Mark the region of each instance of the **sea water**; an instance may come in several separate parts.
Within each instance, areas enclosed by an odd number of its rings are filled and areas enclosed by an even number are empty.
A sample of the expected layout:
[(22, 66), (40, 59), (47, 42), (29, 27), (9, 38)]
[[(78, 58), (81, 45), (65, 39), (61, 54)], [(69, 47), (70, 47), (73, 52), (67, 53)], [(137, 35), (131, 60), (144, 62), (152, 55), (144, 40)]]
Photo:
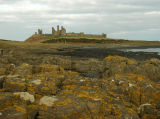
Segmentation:
[(148, 48), (144, 49), (124, 49), (121, 51), (130, 52), (143, 52), (154, 53), (158, 53), (156, 54), (160, 55), (160, 48)]

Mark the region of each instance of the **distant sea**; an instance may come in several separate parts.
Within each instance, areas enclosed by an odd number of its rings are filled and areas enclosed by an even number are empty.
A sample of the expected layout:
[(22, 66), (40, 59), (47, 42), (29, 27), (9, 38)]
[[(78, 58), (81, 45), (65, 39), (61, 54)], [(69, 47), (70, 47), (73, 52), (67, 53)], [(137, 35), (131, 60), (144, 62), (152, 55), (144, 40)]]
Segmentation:
[(124, 49), (121, 51), (130, 52), (130, 51), (133, 52), (143, 52), (154, 53), (158, 53), (156, 54), (160, 55), (160, 48), (148, 48), (144, 49)]

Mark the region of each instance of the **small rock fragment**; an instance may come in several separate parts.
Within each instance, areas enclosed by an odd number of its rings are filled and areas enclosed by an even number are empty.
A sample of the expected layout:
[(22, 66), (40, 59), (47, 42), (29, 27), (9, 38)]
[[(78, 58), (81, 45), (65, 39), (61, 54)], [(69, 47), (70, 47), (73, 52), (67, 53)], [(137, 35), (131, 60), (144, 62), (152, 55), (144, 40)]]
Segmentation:
[(45, 96), (41, 98), (40, 101), (40, 105), (44, 105), (43, 104), (47, 106), (51, 106), (55, 103), (54, 102), (58, 100), (56, 97), (57, 96), (49, 96), (51, 97), (47, 96)]
[(30, 94), (27, 92), (16, 92), (18, 93), (14, 93), (14, 95), (19, 95), (20, 97), (21, 98), (26, 101), (30, 101), (32, 104), (35, 100), (34, 96)]

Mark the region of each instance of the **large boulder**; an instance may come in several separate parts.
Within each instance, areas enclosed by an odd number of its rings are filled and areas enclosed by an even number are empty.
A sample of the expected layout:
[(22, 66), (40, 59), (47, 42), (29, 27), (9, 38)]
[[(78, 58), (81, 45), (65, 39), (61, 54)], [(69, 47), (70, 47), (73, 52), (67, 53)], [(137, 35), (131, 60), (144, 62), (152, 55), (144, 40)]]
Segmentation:
[(117, 56), (109, 56), (104, 59), (103, 74), (104, 77), (108, 77), (112, 76), (116, 74), (132, 73), (134, 73), (137, 69), (137, 64), (138, 64), (135, 60), (126, 58), (125, 57)]
[(33, 103), (35, 102), (35, 98), (34, 95), (30, 94), (27, 92), (15, 92), (14, 95), (18, 98), (20, 98), (18, 99), (25, 103), (30, 103), (28, 104)]
[(75, 71), (80, 73), (88, 77), (95, 78), (100, 78), (102, 76), (103, 68), (102, 70), (103, 64), (103, 63), (95, 59), (90, 59), (88, 60), (72, 61), (72, 70), (76, 70)]
[(160, 60), (156, 59), (150, 59), (152, 60), (148, 60), (144, 62), (142, 62), (140, 66), (139, 65), (140, 69), (139, 73), (140, 73), (147, 77), (151, 80), (156, 82), (160, 82), (160, 72), (159, 74), (160, 68)]
[(153, 105), (149, 104), (143, 104), (139, 106), (138, 111), (139, 115), (141, 119), (158, 119), (157, 111), (155, 107)]

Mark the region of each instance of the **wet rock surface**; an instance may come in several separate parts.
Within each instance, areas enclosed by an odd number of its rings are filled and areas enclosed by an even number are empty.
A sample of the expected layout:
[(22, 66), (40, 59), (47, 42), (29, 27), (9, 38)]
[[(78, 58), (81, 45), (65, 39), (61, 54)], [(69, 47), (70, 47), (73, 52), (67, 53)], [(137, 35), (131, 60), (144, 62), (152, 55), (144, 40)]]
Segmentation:
[(48, 56), (44, 63), (36, 64), (28, 63), (14, 64), (7, 64), (1, 62), (1, 66), (4, 71), (0, 76), (0, 119), (159, 119), (160, 117), (160, 78), (159, 74), (160, 68), (160, 60), (154, 59), (143, 61), (138, 61), (119, 56), (109, 56), (103, 59), (105, 60), (91, 59), (78, 60), (67, 57), (58, 56), (53, 58)]

